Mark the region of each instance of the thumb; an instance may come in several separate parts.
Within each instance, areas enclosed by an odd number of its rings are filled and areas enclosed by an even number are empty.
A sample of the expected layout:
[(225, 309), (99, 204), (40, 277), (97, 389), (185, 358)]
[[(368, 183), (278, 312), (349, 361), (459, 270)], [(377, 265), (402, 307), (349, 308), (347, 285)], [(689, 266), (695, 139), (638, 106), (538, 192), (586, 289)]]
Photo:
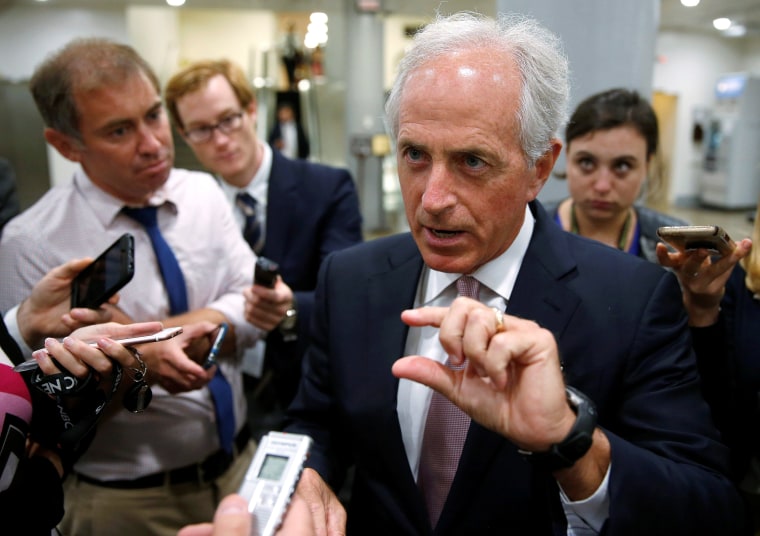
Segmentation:
[(214, 536), (249, 536), (251, 529), (252, 519), (247, 507), (248, 503), (244, 498), (236, 494), (232, 494), (224, 498), (219, 505), (214, 517)]
[(70, 279), (75, 276), (91, 263), (93, 262), (93, 258), (85, 257), (87, 258), (74, 259), (67, 262), (54, 268), (52, 271), (55, 276), (62, 279)]

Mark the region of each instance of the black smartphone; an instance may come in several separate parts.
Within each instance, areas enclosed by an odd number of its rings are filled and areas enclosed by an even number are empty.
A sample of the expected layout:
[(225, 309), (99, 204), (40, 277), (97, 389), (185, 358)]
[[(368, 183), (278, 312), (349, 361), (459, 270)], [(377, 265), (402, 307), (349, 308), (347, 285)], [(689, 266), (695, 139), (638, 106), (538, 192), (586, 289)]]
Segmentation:
[(724, 229), (719, 226), (672, 226), (658, 228), (657, 233), (658, 237), (680, 251), (685, 251), (705, 248), (715, 255), (727, 256), (731, 254), (735, 248), (735, 244)]
[(254, 273), (254, 284), (262, 285), (266, 287), (273, 288), (275, 285), (277, 276), (279, 273), (279, 266), (275, 261), (259, 256), (256, 262)]
[(104, 303), (130, 281), (134, 274), (134, 239), (131, 234), (125, 233), (96, 259), (76, 276), (71, 285), (71, 306), (95, 309)]
[(216, 358), (221, 350), (222, 343), (228, 330), (228, 325), (225, 323), (221, 323), (216, 330), (214, 341), (202, 365), (204, 369), (208, 369), (217, 364)]

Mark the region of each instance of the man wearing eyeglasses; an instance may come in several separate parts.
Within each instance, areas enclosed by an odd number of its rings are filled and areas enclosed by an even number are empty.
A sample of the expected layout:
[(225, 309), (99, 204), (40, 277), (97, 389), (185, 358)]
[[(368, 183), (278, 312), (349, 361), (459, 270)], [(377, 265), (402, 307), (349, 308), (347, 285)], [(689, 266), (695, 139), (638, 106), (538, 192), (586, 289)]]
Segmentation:
[[(287, 407), (295, 394), (300, 377), (301, 359), (306, 348), (309, 318), (311, 313), (319, 266), (328, 253), (362, 242), (361, 218), (355, 185), (348, 171), (305, 161), (290, 159), (256, 137), (257, 105), (251, 85), (241, 67), (227, 60), (195, 62), (174, 75), (165, 87), (165, 101), (173, 122), (200, 162), (221, 179), (220, 183), (233, 207), (240, 226), (253, 251), (278, 263), (281, 277), (274, 290), (256, 284), (245, 291), (247, 319), (255, 326), (270, 333), (246, 356), (245, 371), (255, 377), (267, 376), (272, 371), (276, 403), (282, 409)], [(279, 290), (282, 281), (290, 292), (288, 309), (284, 317), (276, 306), (284, 296)]]

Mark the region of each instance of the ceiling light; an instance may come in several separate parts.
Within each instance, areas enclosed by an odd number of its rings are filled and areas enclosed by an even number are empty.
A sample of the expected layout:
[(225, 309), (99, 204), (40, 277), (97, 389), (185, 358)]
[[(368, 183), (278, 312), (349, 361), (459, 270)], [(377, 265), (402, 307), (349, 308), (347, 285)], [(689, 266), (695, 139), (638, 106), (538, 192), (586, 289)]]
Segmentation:
[(715, 29), (720, 30), (726, 30), (731, 27), (731, 23), (730, 19), (726, 18), (718, 18), (713, 20), (713, 25)]
[(701, 0), (681, 0), (681, 4), (686, 7), (694, 7), (698, 5), (700, 1)]
[(314, 23), (318, 23), (327, 24), (328, 20), (328, 15), (322, 12), (313, 12), (310, 16), (310, 21)]
[(179, 7), (185, 4), (185, 0), (166, 0), (166, 2), (169, 6), (174, 7)]

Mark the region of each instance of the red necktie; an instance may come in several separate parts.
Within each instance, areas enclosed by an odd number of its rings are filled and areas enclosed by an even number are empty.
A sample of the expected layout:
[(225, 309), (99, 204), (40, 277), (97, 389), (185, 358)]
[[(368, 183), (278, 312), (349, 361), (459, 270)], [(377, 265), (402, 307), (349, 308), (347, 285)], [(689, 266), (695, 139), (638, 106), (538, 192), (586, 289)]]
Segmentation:
[[(418, 484), (425, 498), (432, 526), (436, 526), (455, 475), (470, 423), (470, 417), (438, 392), (434, 391), (432, 397), (423, 437), (419, 471)], [(462, 276), (456, 282), (458, 295), (479, 299), (479, 281), (469, 276)], [(457, 370), (463, 368), (465, 364), (455, 367), (451, 366), (447, 360), (446, 365)]]

